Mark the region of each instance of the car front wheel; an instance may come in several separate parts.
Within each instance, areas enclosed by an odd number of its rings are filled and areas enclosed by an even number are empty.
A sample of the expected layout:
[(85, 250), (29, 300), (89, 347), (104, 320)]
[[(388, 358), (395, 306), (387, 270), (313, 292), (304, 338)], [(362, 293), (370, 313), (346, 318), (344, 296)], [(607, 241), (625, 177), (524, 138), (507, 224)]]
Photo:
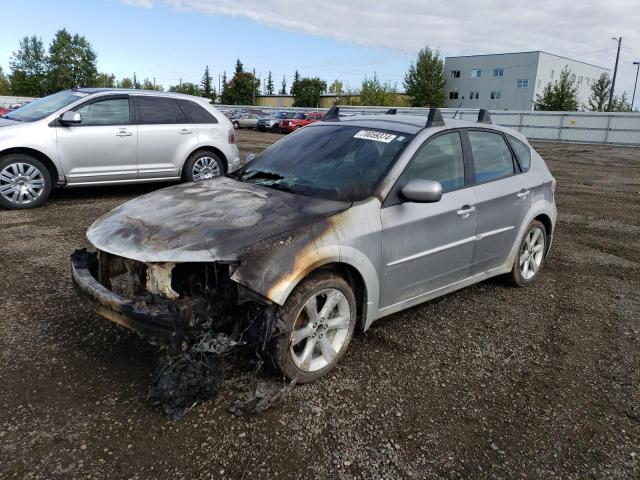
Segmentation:
[(272, 355), (275, 366), (284, 376), (299, 383), (308, 383), (316, 380), (330, 372), (344, 355), (354, 332), (356, 320), (356, 303), (354, 294), (348, 283), (340, 276), (331, 272), (319, 272), (309, 277), (296, 287), (285, 303), (281, 311), (287, 333), (276, 337), (272, 346)]
[(28, 155), (22, 154), (10, 154), (0, 160), (0, 205), (9, 209), (23, 209), (34, 208), (44, 203), (49, 196), (52, 189), (52, 177), (46, 166), (40, 161)]
[(539, 220), (534, 220), (528, 227), (519, 247), (510, 276), (511, 283), (519, 287), (524, 287), (534, 282), (539, 275), (544, 262), (547, 242), (547, 234), (545, 226)]
[(222, 160), (215, 153), (208, 151), (200, 151), (191, 155), (185, 163), (183, 174), (184, 181), (196, 181), (205, 180), (220, 176), (224, 174), (224, 166)]

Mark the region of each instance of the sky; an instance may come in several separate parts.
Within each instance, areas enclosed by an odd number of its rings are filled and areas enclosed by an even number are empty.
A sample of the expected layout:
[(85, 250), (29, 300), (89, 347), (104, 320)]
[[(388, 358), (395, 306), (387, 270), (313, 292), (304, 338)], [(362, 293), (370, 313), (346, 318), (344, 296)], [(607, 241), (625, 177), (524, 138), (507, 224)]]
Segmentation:
[(289, 87), (295, 68), (304, 76), (318, 76), (330, 82), (338, 78), (350, 87), (358, 87), (362, 79), (375, 73), (380, 79), (396, 83), (401, 91), (404, 75), (420, 48), (429, 46), (448, 56), (541, 50), (613, 69), (617, 44), (611, 37), (623, 37), (616, 93), (625, 90), (631, 95), (636, 73), (633, 61), (640, 61), (640, 5), (637, 0), (540, 0), (529, 2), (470, 0), (427, 1), (423, 0), (102, 0), (0, 0), (0, 65), (7, 72), (11, 55), (22, 37), (35, 34), (48, 45), (56, 30), (64, 28), (87, 37), (98, 54), (98, 67), (101, 72), (112, 73), (119, 78), (136, 74), (139, 80), (147, 77), (167, 87), (180, 81), (200, 82), (205, 65), (210, 67), (216, 86), (220, 75), (225, 69), (230, 78), (237, 58), (264, 81), (271, 70), (277, 89), (285, 74)]

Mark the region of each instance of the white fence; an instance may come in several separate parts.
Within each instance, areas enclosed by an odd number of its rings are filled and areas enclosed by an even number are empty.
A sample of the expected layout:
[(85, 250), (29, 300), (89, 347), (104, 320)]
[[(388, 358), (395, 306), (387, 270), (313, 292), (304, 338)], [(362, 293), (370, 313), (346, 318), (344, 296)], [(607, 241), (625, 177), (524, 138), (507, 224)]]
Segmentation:
[[(522, 133), (532, 140), (557, 141), (562, 142), (627, 145), (640, 146), (640, 113), (576, 112), (507, 111), (503, 110), (490, 111), (493, 123), (514, 129)], [(341, 106), (340, 111), (346, 113), (384, 113), (389, 107), (363, 107)], [(289, 110), (298, 111), (324, 111), (328, 109), (256, 107), (245, 107), (217, 105), (218, 108), (238, 109), (247, 108), (254, 108), (266, 111)], [(398, 107), (397, 114), (427, 115), (429, 109), (425, 108)], [(459, 109), (456, 118), (472, 121), (476, 121), (479, 110)], [(441, 109), (444, 117), (451, 117), (456, 113), (456, 109)]]
[(32, 97), (10, 96), (0, 96), (0, 107), (2, 107), (6, 108), (11, 105), (19, 103), (25, 101), (30, 101), (36, 99)]

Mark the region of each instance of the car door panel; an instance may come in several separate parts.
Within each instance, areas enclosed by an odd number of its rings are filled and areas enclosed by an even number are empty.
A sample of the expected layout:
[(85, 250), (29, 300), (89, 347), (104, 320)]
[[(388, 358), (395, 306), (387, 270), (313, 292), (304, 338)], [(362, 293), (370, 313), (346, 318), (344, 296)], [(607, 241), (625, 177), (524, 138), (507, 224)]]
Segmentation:
[(137, 127), (130, 122), (129, 100), (125, 95), (116, 97), (98, 98), (74, 108), (82, 117), (80, 125), (56, 126), (56, 134), (59, 156), (68, 184), (76, 184), (130, 180), (137, 179)]

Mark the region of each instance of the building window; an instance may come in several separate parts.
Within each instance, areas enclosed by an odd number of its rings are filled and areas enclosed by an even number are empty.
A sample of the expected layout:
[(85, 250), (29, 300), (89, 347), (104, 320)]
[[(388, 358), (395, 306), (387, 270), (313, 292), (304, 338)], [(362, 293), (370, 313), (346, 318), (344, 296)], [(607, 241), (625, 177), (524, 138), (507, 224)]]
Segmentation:
[(493, 99), (501, 99), (501, 91), (492, 91), (490, 95), (490, 98)]
[(553, 79), (554, 77), (555, 71), (556, 70), (552, 69), (550, 74), (550, 78)]
[(529, 84), (529, 80), (527, 79), (518, 79), (517, 82), (517, 88), (528, 88)]
[(576, 75), (574, 74), (572, 74), (570, 78), (570, 80), (573, 84), (574, 83), (576, 79)]
[(504, 69), (502, 68), (495, 68), (493, 71), (493, 76), (496, 77), (503, 77), (504, 75)]
[(449, 93), (449, 99), (458, 99), (458, 93), (457, 91), (453, 91)]
[(470, 91), (469, 95), (469, 99), (479, 99), (479, 91)]
[(482, 75), (482, 70), (480, 69), (472, 69), (470, 74), (471, 78), (480, 78)]
[(462, 73), (458, 70), (452, 70), (451, 73), (451, 78), (460, 78), (460, 73)]
[(578, 76), (577, 82), (579, 86), (580, 85), (581, 85), (583, 81), (583, 76)]

